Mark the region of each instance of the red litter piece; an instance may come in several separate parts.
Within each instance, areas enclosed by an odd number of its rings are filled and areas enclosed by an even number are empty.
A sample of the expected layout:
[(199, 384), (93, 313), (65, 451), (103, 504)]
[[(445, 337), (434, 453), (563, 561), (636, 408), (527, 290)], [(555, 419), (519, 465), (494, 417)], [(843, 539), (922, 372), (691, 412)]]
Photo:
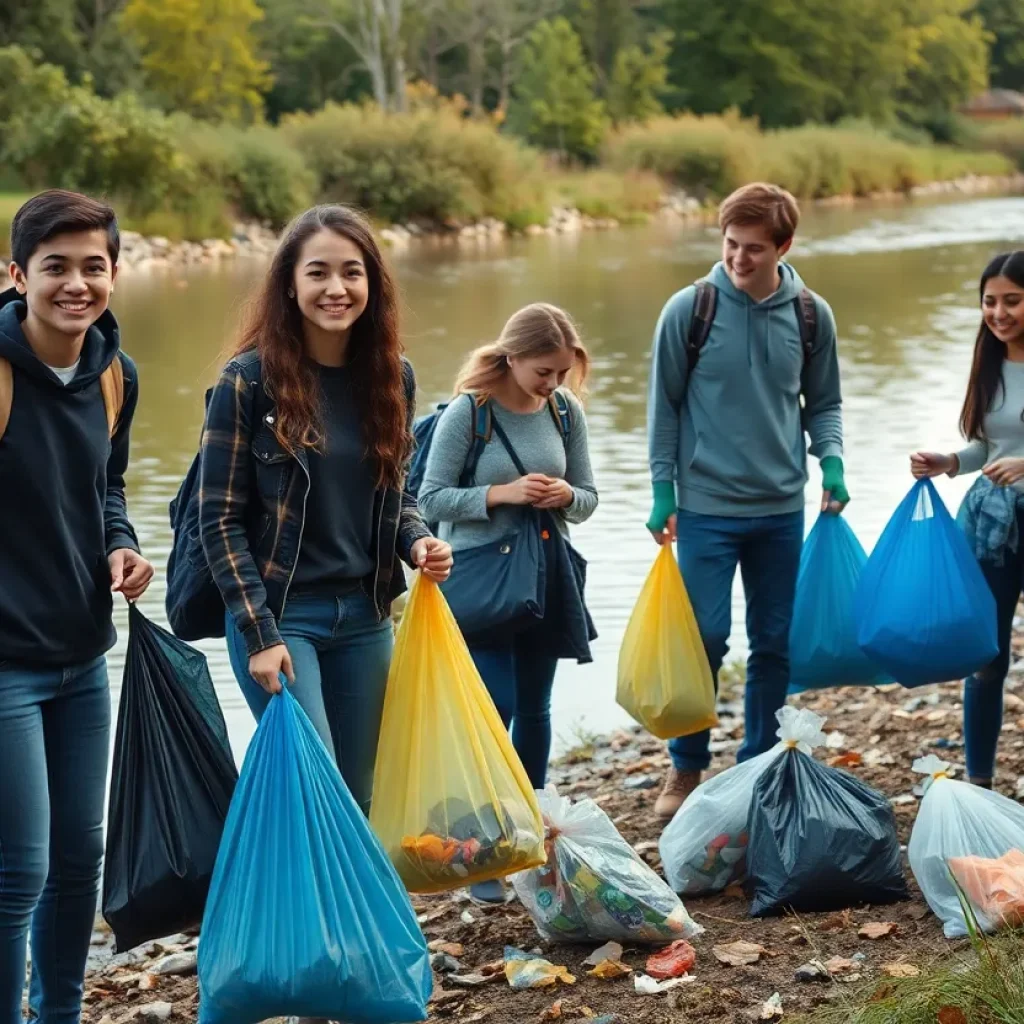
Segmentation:
[(677, 940), (669, 946), (654, 954), (647, 960), (646, 973), (657, 980), (663, 980), (680, 977), (686, 974), (694, 967), (696, 959), (696, 952), (690, 943), (684, 940)]

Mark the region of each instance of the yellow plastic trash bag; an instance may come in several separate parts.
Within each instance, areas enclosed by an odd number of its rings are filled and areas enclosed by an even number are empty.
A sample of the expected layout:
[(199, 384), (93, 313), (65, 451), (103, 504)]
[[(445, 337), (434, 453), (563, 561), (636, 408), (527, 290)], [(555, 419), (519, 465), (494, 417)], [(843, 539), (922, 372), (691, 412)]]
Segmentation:
[(531, 784), (470, 655), (455, 620), (436, 584), (417, 574), (401, 621), (388, 681), (374, 778), (371, 824), (410, 893), (441, 892), (538, 866), (545, 861), (543, 821)]
[(664, 544), (644, 585), (627, 627), (620, 652), (618, 670), (617, 702), (638, 722), (656, 737), (667, 739), (692, 734), (716, 725), (714, 684), (693, 611), (670, 544)]

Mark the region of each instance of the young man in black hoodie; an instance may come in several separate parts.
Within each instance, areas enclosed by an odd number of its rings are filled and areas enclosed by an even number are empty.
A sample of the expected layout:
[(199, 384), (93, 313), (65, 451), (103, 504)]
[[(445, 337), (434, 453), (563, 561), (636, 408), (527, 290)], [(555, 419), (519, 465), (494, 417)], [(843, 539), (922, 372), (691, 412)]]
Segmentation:
[(32, 199), (19, 210), (12, 225), (12, 289), (0, 295), (0, 1024), (21, 1023), (27, 936), (31, 925), (33, 963), (30, 1002), (40, 1024), (79, 1024), (86, 957), (97, 907), (103, 846), (102, 830), (111, 714), (105, 655), (114, 642), (112, 591), (134, 601), (145, 591), (154, 570), (142, 556), (125, 508), (124, 479), (129, 453), (129, 431), (139, 395), (133, 361), (121, 352), (118, 326), (108, 307), (117, 269), (120, 233), (111, 207), (75, 193), (51, 190)]

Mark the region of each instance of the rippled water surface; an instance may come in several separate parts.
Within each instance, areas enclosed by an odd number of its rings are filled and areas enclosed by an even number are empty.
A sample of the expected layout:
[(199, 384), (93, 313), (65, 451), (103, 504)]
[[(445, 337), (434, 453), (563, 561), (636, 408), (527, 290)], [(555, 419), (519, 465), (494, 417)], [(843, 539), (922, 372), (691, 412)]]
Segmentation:
[[(422, 408), (445, 396), (464, 352), (495, 336), (508, 314), (529, 301), (546, 300), (565, 306), (577, 318), (593, 353), (595, 366), (588, 416), (601, 505), (593, 520), (576, 531), (576, 543), (590, 562), (589, 600), (600, 632), (593, 666), (561, 668), (554, 695), (555, 731), (564, 741), (581, 727), (601, 731), (625, 720), (614, 701), (616, 653), (630, 610), (655, 550), (643, 526), (650, 506), (645, 434), (645, 392), (652, 327), (666, 298), (705, 272), (718, 253), (717, 233), (649, 227), (569, 237), (519, 239), (486, 248), (419, 248), (393, 258), (405, 300), (405, 341), (418, 373)], [(844, 388), (850, 521), (869, 549), (908, 486), (907, 453), (920, 445), (949, 450), (957, 444), (956, 422), (978, 318), (975, 281), (993, 252), (1024, 245), (1024, 198), (813, 212), (790, 259), (810, 286), (828, 297), (838, 319)], [(129, 489), (130, 509), (146, 552), (158, 566), (158, 576), (142, 607), (163, 622), (163, 575), (169, 540), (166, 508), (196, 449), (204, 389), (213, 381), (243, 298), (260, 272), (259, 264), (156, 277), (125, 275), (115, 299), (126, 347), (141, 368), (142, 400), (135, 422)], [(204, 644), (239, 757), (254, 729), (219, 642)], [(733, 656), (744, 652), (741, 593), (735, 597)], [(127, 627), (119, 609), (120, 643), (110, 657), (116, 694)], [(942, 481), (939, 489), (952, 506), (964, 491), (962, 482)], [(820, 477), (815, 466), (807, 497), (812, 513)]]

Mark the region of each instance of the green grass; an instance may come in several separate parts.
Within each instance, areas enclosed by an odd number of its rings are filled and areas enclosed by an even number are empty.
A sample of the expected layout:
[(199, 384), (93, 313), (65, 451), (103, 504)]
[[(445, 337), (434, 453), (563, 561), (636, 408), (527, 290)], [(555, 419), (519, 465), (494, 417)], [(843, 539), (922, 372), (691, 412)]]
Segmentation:
[[(918, 964), (923, 973), (917, 978), (887, 979), (848, 991), (839, 988), (839, 996), (829, 1006), (794, 1019), (793, 1024), (937, 1024), (1024, 1024), (1024, 932), (1004, 932), (991, 938), (974, 931), (967, 947), (930, 964), (926, 961)], [(936, 958), (938, 950), (931, 951)]]

